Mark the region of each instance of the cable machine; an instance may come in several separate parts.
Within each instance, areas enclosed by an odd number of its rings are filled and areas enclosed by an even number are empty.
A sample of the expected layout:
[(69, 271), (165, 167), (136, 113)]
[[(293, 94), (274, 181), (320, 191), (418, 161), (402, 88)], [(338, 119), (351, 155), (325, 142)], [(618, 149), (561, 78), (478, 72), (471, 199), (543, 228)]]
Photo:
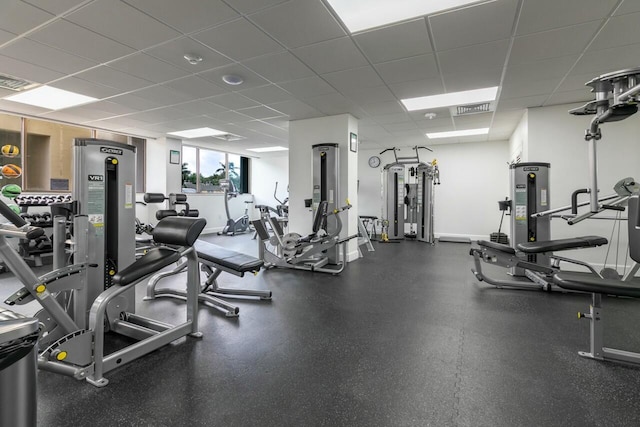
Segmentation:
[[(332, 212), (339, 207), (337, 204), (340, 199), (339, 188), (340, 190), (339, 145), (334, 143), (329, 144), (317, 144), (312, 146), (313, 154), (312, 159), (313, 178), (312, 209), (314, 218), (319, 207), (324, 200), (328, 203), (327, 211)], [(332, 234), (336, 232), (339, 226), (335, 215), (325, 216), (323, 222), (320, 226), (327, 234)], [(339, 244), (326, 251), (330, 264), (337, 264), (340, 262), (339, 251)]]

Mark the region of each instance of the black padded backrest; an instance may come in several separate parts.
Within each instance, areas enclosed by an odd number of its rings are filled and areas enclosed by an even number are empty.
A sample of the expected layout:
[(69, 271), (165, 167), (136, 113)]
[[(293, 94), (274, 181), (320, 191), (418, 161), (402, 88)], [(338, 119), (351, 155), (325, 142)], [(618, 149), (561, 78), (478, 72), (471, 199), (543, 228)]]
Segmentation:
[(640, 262), (640, 211), (639, 207), (640, 201), (639, 199), (640, 195), (636, 193), (629, 198), (628, 205), (628, 230), (629, 252), (631, 258), (636, 262)]
[(283, 236), (284, 234), (284, 232), (280, 224), (277, 219), (278, 218), (272, 217), (272, 226), (275, 233), (279, 236)]
[(263, 220), (253, 220), (255, 221), (251, 221), (251, 223), (262, 241), (267, 240), (270, 238), (269, 234), (262, 221)]
[(206, 220), (202, 218), (176, 217), (167, 217), (159, 221), (153, 232), (153, 238), (158, 243), (181, 246), (192, 246), (199, 236), (206, 224)]
[(312, 229), (313, 233), (317, 233), (322, 227), (327, 214), (328, 206), (328, 201), (321, 201), (316, 212), (314, 219), (313, 227)]

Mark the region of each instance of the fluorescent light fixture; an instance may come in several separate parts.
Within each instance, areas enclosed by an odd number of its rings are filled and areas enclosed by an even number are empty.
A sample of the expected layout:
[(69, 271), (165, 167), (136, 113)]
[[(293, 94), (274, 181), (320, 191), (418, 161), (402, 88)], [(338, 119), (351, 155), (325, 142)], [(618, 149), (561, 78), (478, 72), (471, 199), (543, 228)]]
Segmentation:
[(204, 128), (200, 128), (178, 131), (172, 132), (168, 132), (169, 135), (173, 135), (185, 138), (195, 138), (211, 136), (219, 135), (223, 135), (227, 133), (223, 131), (218, 130), (207, 127), (202, 127)]
[(58, 110), (92, 102), (98, 101), (98, 99), (68, 91), (44, 85), (34, 89), (9, 96), (3, 99), (15, 102), (23, 103), (52, 110)]
[(287, 151), (288, 149), (289, 148), (278, 146), (273, 146), (275, 147), (270, 147), (250, 148), (246, 150), (248, 151), (257, 152), (259, 153), (268, 152)]
[(432, 109), (460, 105), (492, 101), (496, 99), (497, 93), (499, 86), (494, 87), (484, 88), (458, 92), (454, 92), (437, 95), (418, 97), (414, 98), (402, 99), (401, 101), (407, 109), (409, 111)]
[(389, 24), (439, 12), (463, 7), (477, 3), (486, 3), (488, 0), (404, 0), (400, 1), (380, 0), (327, 0), (331, 6), (350, 31), (352, 33)]
[(476, 129), (470, 129), (464, 130), (443, 132), (431, 133), (427, 133), (426, 136), (431, 139), (444, 138), (457, 137), (464, 136), (483, 135), (488, 134), (490, 128), (480, 128)]

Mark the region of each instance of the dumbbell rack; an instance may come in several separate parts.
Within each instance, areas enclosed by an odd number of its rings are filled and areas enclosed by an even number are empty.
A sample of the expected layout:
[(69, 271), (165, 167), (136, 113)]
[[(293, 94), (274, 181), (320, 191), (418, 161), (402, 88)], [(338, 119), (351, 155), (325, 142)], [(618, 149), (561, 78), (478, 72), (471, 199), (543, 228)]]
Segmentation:
[[(15, 202), (21, 209), (20, 216), (32, 225), (43, 228), (49, 228), (53, 227), (53, 220), (51, 212), (47, 212), (32, 214), (27, 213), (30, 207), (48, 207), (55, 203), (71, 202), (71, 194), (49, 195), (30, 195), (20, 195), (15, 198)], [(43, 266), (42, 257), (52, 255), (53, 251), (53, 247), (50, 237), (39, 242), (35, 242), (23, 239), (21, 238), (18, 246), (20, 255), (27, 261), (32, 261), (35, 266)]]

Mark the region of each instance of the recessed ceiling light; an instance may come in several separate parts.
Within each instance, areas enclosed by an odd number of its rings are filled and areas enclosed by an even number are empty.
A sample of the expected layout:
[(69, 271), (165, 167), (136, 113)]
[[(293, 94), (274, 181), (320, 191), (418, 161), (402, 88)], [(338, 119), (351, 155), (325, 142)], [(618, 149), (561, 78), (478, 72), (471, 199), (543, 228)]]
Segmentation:
[(183, 56), (186, 61), (190, 64), (192, 65), (196, 65), (201, 62), (203, 61), (203, 59), (200, 55), (192, 53), (188, 53)]
[(199, 128), (179, 131), (172, 132), (168, 132), (169, 135), (173, 135), (186, 138), (194, 138), (211, 136), (220, 135), (226, 134), (226, 132), (214, 129), (208, 127)]
[(260, 153), (265, 152), (288, 151), (288, 148), (279, 146), (275, 146), (273, 147), (269, 147), (251, 148), (247, 149), (247, 151), (258, 152)]
[(465, 136), (481, 135), (488, 134), (490, 128), (479, 128), (477, 129), (471, 129), (455, 131), (443, 132), (431, 133), (427, 133), (426, 136), (431, 139), (456, 137)]
[(378, 0), (327, 0), (331, 6), (350, 31), (352, 33), (389, 24), (409, 19), (479, 3), (486, 3), (488, 0), (406, 0), (400, 1)]
[(98, 101), (98, 99), (68, 91), (44, 85), (37, 88), (6, 97), (5, 99), (11, 101), (27, 104), (52, 110), (58, 110), (92, 102)]
[(496, 99), (497, 93), (499, 86), (465, 91), (448, 93), (436, 95), (419, 97), (414, 98), (402, 99), (401, 101), (407, 109), (409, 111), (438, 108), (459, 105), (492, 101)]
[(233, 85), (239, 85), (243, 83), (244, 81), (242, 77), (237, 75), (229, 74), (231, 75), (223, 75), (222, 79), (226, 84)]

